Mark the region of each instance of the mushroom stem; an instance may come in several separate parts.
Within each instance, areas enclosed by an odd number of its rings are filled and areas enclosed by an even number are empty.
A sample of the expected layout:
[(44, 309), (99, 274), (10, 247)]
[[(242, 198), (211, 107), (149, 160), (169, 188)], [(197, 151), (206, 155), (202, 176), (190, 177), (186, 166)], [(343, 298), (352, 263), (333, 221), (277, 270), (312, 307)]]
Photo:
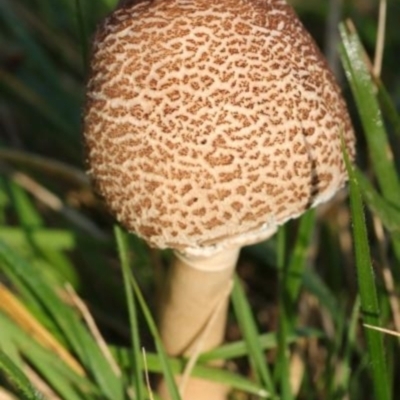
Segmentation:
[[(238, 257), (239, 249), (229, 249), (209, 257), (192, 257), (179, 253), (175, 253), (174, 261), (170, 268), (164, 293), (161, 300), (160, 315), (160, 332), (167, 353), (172, 356), (195, 356), (196, 351), (206, 352), (222, 343), (225, 331), (228, 302), (228, 293), (232, 280), (232, 276)], [(226, 398), (227, 388), (222, 385), (190, 377), (185, 388), (181, 388), (183, 400), (222, 400)], [(163, 398), (168, 398), (164, 384), (161, 384), (159, 391)]]

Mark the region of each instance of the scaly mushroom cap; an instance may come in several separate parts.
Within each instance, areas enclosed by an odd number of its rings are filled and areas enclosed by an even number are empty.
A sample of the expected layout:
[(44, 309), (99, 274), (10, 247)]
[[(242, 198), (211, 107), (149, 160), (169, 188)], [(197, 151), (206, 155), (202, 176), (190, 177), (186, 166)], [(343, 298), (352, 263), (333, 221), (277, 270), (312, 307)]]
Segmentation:
[(84, 122), (84, 132), (90, 175), (111, 211), (122, 224), (154, 246), (175, 248), (190, 254), (206, 254), (234, 244), (246, 244), (267, 236), (287, 220), (298, 216), (307, 209), (331, 198), (347, 179), (341, 151), (340, 133), (344, 136), (350, 154), (354, 156), (354, 137), (349, 117), (338, 87), (318, 49), (289, 6), (282, 0), (157, 0), (136, 2), (128, 1), (106, 19), (95, 37)]

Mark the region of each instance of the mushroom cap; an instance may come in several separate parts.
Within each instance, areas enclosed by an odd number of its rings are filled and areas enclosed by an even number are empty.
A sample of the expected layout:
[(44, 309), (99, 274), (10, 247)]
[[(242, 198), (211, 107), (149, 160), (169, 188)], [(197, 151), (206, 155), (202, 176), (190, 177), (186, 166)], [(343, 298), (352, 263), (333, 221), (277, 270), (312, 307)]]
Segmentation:
[(243, 245), (266, 238), (288, 219), (297, 217), (307, 209), (329, 199), (345, 184), (347, 177), (341, 149), (341, 133), (350, 154), (354, 157), (354, 136), (348, 113), (339, 89), (320, 52), (290, 6), (281, 0), (155, 0), (151, 1), (128, 1), (106, 18), (97, 33), (94, 41), (84, 120), (84, 134), (89, 172), (97, 190), (120, 223), (155, 247), (177, 249), (188, 254), (205, 255), (233, 245)]

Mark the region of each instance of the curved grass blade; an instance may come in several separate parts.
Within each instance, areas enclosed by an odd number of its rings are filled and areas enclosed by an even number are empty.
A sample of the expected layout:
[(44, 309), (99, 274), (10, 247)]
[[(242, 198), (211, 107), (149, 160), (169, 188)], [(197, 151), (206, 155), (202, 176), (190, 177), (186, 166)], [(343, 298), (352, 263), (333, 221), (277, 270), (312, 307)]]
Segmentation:
[[(397, 173), (392, 152), (385, 128), (382, 115), (376, 95), (376, 91), (371, 74), (365, 62), (365, 51), (362, 46), (360, 39), (355, 32), (349, 32), (342, 23), (339, 28), (342, 39), (340, 50), (341, 58), (344, 69), (355, 99), (362, 124), (364, 128), (364, 132), (375, 174), (384, 198), (395, 208), (400, 202), (400, 182)], [(392, 243), (397, 259), (400, 260), (400, 240), (397, 238), (392, 238)]]
[(262, 383), (271, 396), (276, 396), (276, 391), (267, 363), (265, 355), (259, 340), (257, 328), (251, 308), (247, 300), (241, 285), (239, 278), (235, 275), (234, 280), (234, 285), (231, 296), (232, 302), (238, 322), (248, 349), (248, 353), (250, 361), (253, 365), (254, 371), (257, 377), (258, 382)]
[(279, 307), (280, 313), (278, 337), (278, 362), (275, 371), (275, 379), (280, 381), (281, 393), (282, 399), (287, 400), (293, 399), (292, 389), (290, 382), (289, 354), (287, 345), (289, 334), (293, 330), (296, 320), (296, 302), (298, 298), (303, 281), (308, 247), (313, 231), (315, 219), (315, 210), (309, 210), (301, 219), (294, 248), (291, 253), (290, 258), (286, 260), (286, 251), (285, 228), (281, 228), (278, 235), (278, 258), (277, 263), (279, 271)]
[(340, 31), (342, 42), (340, 50), (342, 62), (356, 102), (358, 110), (364, 130), (376, 176), (385, 198), (391, 203), (395, 205), (400, 203), (400, 183), (398, 178), (384, 124), (381, 111), (376, 97), (374, 84), (367, 66), (364, 61), (364, 56), (365, 52), (359, 38), (356, 33), (350, 33), (343, 24), (340, 24)]
[[(248, 347), (246, 341), (243, 340), (221, 345), (217, 348), (200, 355), (199, 360), (202, 363), (214, 360), (228, 360), (248, 355)], [(307, 328), (309, 329), (299, 329), (294, 332), (287, 335), (287, 345), (294, 343), (299, 340), (306, 338), (321, 338), (325, 336), (322, 331), (315, 329)], [(262, 350), (264, 351), (274, 349), (277, 347), (277, 334), (273, 332), (264, 334), (258, 336), (258, 340)]]
[[(247, 379), (237, 373), (235, 373), (217, 368), (197, 364), (194, 367), (191, 375), (197, 377), (224, 384), (230, 388), (240, 390), (253, 395), (261, 397), (270, 398), (270, 396), (262, 385), (256, 383), (249, 379)], [(158, 354), (150, 353), (146, 353), (146, 359), (149, 372), (163, 373), (163, 367)], [(173, 373), (178, 375), (184, 372), (186, 365), (186, 360), (175, 358), (169, 358), (169, 365)], [(130, 359), (129, 350), (120, 348), (116, 350), (120, 364), (124, 366), (130, 364), (129, 357)], [(247, 351), (245, 343), (243, 343), (244, 354)]]
[[(361, 305), (361, 314), (364, 322), (370, 325), (381, 326), (380, 317), (380, 312), (374, 275), (371, 262), (368, 240), (359, 185), (344, 144), (342, 142), (342, 149), (347, 170), (349, 176), (350, 194), (350, 201), (353, 226), (353, 238), (354, 242), (358, 287)], [(390, 400), (391, 398), (387, 366), (382, 334), (376, 331), (368, 329), (363, 329), (367, 340), (367, 347), (372, 377), (376, 400)]]
[(135, 399), (140, 400), (144, 399), (144, 389), (142, 375), (142, 366), (141, 357), (140, 340), (138, 328), (136, 306), (130, 282), (130, 271), (128, 251), (128, 245), (126, 236), (120, 227), (115, 226), (114, 230), (122, 269), (125, 292), (127, 303), (129, 316), (131, 336), (132, 348), (130, 352), (130, 367), (133, 372), (133, 384), (135, 392)]
[(392, 100), (381, 80), (377, 78), (374, 78), (378, 88), (378, 99), (382, 108), (383, 113), (387, 117), (393, 128), (395, 133), (400, 137), (400, 117)]
[(355, 301), (353, 307), (348, 325), (346, 331), (347, 331), (346, 340), (344, 351), (343, 361), (340, 369), (340, 373), (338, 379), (339, 381), (336, 386), (336, 394), (333, 398), (340, 398), (340, 394), (342, 394), (349, 393), (350, 380), (352, 376), (352, 369), (351, 365), (352, 357), (354, 349), (354, 345), (357, 339), (357, 328), (359, 319), (360, 307), (360, 300), (358, 295)]
[(374, 189), (372, 185), (364, 175), (358, 168), (355, 168), (354, 172), (362, 195), (365, 202), (372, 212), (379, 217), (385, 227), (392, 235), (396, 235), (400, 240), (400, 207), (394, 207), (389, 203)]
[[(315, 210), (311, 209), (301, 217), (296, 240), (295, 245), (290, 257), (284, 278), (285, 291), (291, 304), (289, 305), (291, 310), (295, 310), (296, 308), (295, 304), (298, 298), (303, 280), (309, 246), (314, 229), (315, 221)], [(291, 325), (294, 325), (296, 313), (291, 313), (290, 320)]]
[(181, 400), (179, 393), (173, 374), (170, 364), (170, 362), (164, 348), (155, 323), (150, 311), (146, 303), (138, 285), (130, 269), (128, 272), (130, 281), (139, 304), (143, 313), (148, 326), (151, 333), (155, 342), (156, 349), (157, 351), (162, 369), (162, 371), (169, 393), (171, 400)]

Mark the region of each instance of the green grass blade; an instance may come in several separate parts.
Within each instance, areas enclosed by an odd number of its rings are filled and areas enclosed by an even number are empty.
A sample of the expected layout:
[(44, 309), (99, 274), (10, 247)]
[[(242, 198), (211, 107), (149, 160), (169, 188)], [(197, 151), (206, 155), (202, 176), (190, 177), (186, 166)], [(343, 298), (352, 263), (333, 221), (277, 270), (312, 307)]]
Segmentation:
[(275, 379), (280, 381), (281, 393), (282, 399), (287, 400), (293, 399), (289, 377), (289, 349), (287, 345), (289, 333), (293, 330), (296, 319), (296, 303), (303, 283), (304, 271), (309, 244), (312, 236), (315, 220), (315, 210), (309, 210), (301, 219), (294, 248), (289, 259), (285, 261), (287, 253), (285, 237), (283, 228), (281, 228), (278, 238), (278, 258), (277, 262), (279, 271), (279, 313), (280, 317), (279, 321), (278, 342), (278, 361), (275, 374)]
[(137, 313), (135, 301), (133, 294), (132, 287), (130, 283), (130, 269), (128, 251), (128, 245), (126, 236), (120, 227), (115, 226), (114, 230), (122, 269), (125, 292), (128, 308), (130, 325), (132, 349), (130, 353), (131, 357), (130, 367), (133, 372), (133, 384), (135, 392), (135, 399), (140, 400), (144, 399), (144, 391), (142, 375), (142, 369), (140, 340), (137, 319)]
[(3, 319), (8, 321), (2, 311), (0, 311), (0, 327), (1, 325), (0, 334), (0, 349), (3, 349), (7, 355), (16, 366), (22, 370), (23, 368), (23, 360), (20, 352), (16, 344), (15, 338), (12, 331), (9, 327), (7, 323), (4, 323)]
[(0, 349), (0, 369), (5, 373), (8, 378), (15, 386), (24, 400), (42, 400), (43, 396), (33, 387), (29, 380), (25, 375), (13, 362), (6, 354), (3, 350)]
[(400, 184), (390, 149), (390, 145), (387, 137), (381, 112), (375, 93), (375, 88), (369, 71), (364, 59), (365, 52), (356, 33), (349, 33), (343, 24), (340, 24), (340, 31), (342, 42), (340, 50), (342, 62), (355, 99), (363, 127), (375, 173), (384, 196), (389, 202), (395, 205), (400, 203)]
[[(342, 41), (340, 48), (342, 63), (353, 93), (364, 130), (365, 137), (367, 141), (370, 156), (375, 174), (384, 198), (395, 208), (400, 202), (400, 184), (395, 165), (393, 156), (386, 132), (382, 115), (377, 98), (376, 91), (371, 75), (365, 62), (365, 52), (359, 38), (356, 33), (349, 33), (342, 23), (340, 30)], [(400, 240), (397, 238), (392, 238), (392, 243), (397, 259), (400, 260)]]
[(253, 365), (254, 371), (258, 379), (258, 381), (262, 383), (271, 396), (275, 396), (276, 392), (267, 363), (265, 355), (259, 340), (257, 328), (251, 308), (247, 300), (239, 279), (236, 275), (234, 278), (234, 285), (231, 297), (236, 317), (248, 349), (249, 358)]
[(105, 396), (111, 400), (123, 400), (122, 385), (121, 380), (117, 377), (95, 341), (88, 332), (72, 309), (62, 302), (55, 293), (53, 289), (46, 282), (42, 280), (38, 271), (24, 259), (20, 257), (8, 247), (5, 243), (0, 241), (0, 266), (9, 279), (19, 287), (23, 287), (26, 291), (30, 293), (32, 301), (36, 300), (37, 307), (41, 307), (44, 313), (48, 314), (53, 326), (58, 328), (58, 336), (67, 341), (73, 350), (79, 357), (82, 363), (90, 372), (103, 391)]
[(290, 300), (287, 295), (285, 284), (285, 274), (286, 276), (285, 266), (287, 261), (286, 230), (286, 226), (281, 226), (278, 232), (278, 241), (277, 262), (279, 282), (279, 318), (278, 341), (278, 358), (275, 369), (274, 374), (275, 381), (279, 381), (282, 400), (292, 400), (293, 398), (290, 382), (289, 355), (289, 349), (287, 346), (287, 340), (290, 328), (290, 317), (291, 313), (290, 308)]
[(278, 363), (275, 370), (275, 378), (279, 381), (280, 385), (281, 395), (282, 400), (292, 400), (293, 396), (290, 383), (290, 371), (289, 364), (290, 350), (287, 345), (289, 332), (289, 314), (284, 303), (285, 299), (280, 302), (279, 312), (279, 316), (278, 345)]
[(395, 133), (400, 137), (400, 116), (396, 109), (396, 107), (393, 102), (390, 96), (385, 87), (380, 79), (375, 79), (378, 89), (378, 99), (382, 108), (383, 113), (387, 117), (393, 128)]
[(384, 126), (382, 115), (375, 93), (375, 88), (368, 68), (364, 61), (364, 51), (358, 36), (354, 33), (350, 34), (346, 29), (344, 25), (340, 25), (340, 31), (342, 39), (341, 56), (343, 65), (354, 96), (363, 126), (375, 172), (385, 198), (394, 204), (398, 204), (400, 197), (400, 184), (393, 161), (388, 151), (390, 146)]
[[(46, 229), (40, 228), (29, 231), (29, 233), (33, 242), (37, 243), (38, 246), (54, 250), (73, 250), (76, 246), (77, 243), (74, 235), (71, 231), (58, 229)], [(13, 247), (20, 247), (27, 246), (27, 232), (19, 227), (14, 227), (0, 226), (0, 238)]]
[(99, 392), (94, 384), (86, 377), (79, 376), (76, 372), (72, 371), (66, 363), (60, 361), (60, 357), (56, 354), (44, 348), (35, 340), (33, 336), (23, 330), (0, 311), (0, 325), (2, 328), (0, 331), (0, 347), (6, 348), (9, 356), (10, 341), (33, 367), (45, 380), (59, 394), (63, 400), (81, 400), (82, 398), (78, 392), (98, 395)]
[[(300, 224), (298, 229), (296, 241), (288, 263), (284, 278), (284, 284), (288, 299), (290, 302), (290, 309), (295, 310), (296, 308), (296, 302), (298, 298), (303, 281), (304, 273), (308, 251), (314, 229), (315, 221), (315, 210), (311, 209), (301, 217)], [(296, 313), (292, 313), (290, 321), (293, 325)]]
[(229, 372), (225, 370), (221, 369), (202, 366), (199, 365), (194, 368), (193, 372), (193, 376), (207, 380), (222, 383), (227, 386), (233, 389), (237, 389), (262, 398), (271, 398), (270, 393), (261, 385), (259, 385), (249, 380), (238, 374)]
[(155, 323), (153, 318), (141, 292), (139, 287), (133, 275), (129, 269), (130, 281), (133, 287), (135, 294), (145, 318), (151, 333), (155, 342), (156, 349), (159, 357), (162, 369), (163, 376), (165, 380), (169, 393), (171, 400), (181, 400), (178, 390), (173, 374), (168, 357), (166, 353), (164, 348)]
[[(219, 368), (215, 368), (198, 365), (196, 365), (192, 371), (192, 375), (196, 377), (215, 382), (222, 383), (230, 388), (235, 389), (242, 390), (246, 392), (257, 396), (266, 398), (270, 398), (269, 393), (265, 389), (265, 388), (235, 373), (230, 372)], [(183, 373), (184, 369), (184, 364), (180, 362), (180, 367), (177, 371), (177, 373)]]
[(347, 334), (344, 352), (343, 361), (340, 370), (339, 382), (336, 386), (336, 394), (335, 398), (339, 398), (340, 393), (342, 395), (349, 392), (349, 388), (351, 376), (351, 360), (354, 349), (354, 345), (357, 339), (357, 328), (359, 319), (360, 307), (360, 299), (361, 298), (357, 297), (354, 303), (353, 308), (348, 325), (347, 330)]
[[(200, 355), (199, 362), (203, 363), (215, 360), (228, 360), (248, 355), (248, 346), (245, 340), (224, 344), (215, 349)], [(324, 334), (319, 330), (309, 328), (305, 329), (300, 329), (287, 335), (287, 345), (294, 343), (299, 340), (306, 338), (323, 338)], [(263, 351), (274, 349), (277, 347), (277, 335), (273, 332), (263, 334), (258, 336), (258, 341)]]
[[(343, 147), (344, 158), (349, 176), (351, 212), (353, 224), (353, 235), (358, 286), (361, 304), (361, 314), (365, 323), (376, 326), (381, 326), (380, 317), (380, 312), (377, 293), (370, 255), (367, 232), (364, 217), (362, 201), (358, 182), (346, 150), (344, 144)], [(375, 395), (375, 400), (387, 400), (391, 399), (386, 360), (382, 334), (373, 330), (365, 329), (365, 333)]]
[[(223, 384), (233, 389), (241, 390), (247, 393), (261, 397), (270, 397), (264, 387), (238, 374), (218, 368), (198, 364), (193, 367), (192, 376)], [(146, 353), (146, 359), (149, 372), (163, 373), (163, 367), (158, 354), (150, 353)], [(169, 358), (169, 365), (173, 373), (177, 375), (182, 374), (186, 366), (186, 360), (175, 358)], [(115, 350), (121, 365), (129, 365), (130, 361), (129, 350), (120, 348)], [(246, 348), (244, 352), (246, 353)], [(243, 345), (245, 347), (244, 342)]]
[(397, 235), (398, 238), (400, 234), (400, 203), (398, 207), (394, 207), (389, 203), (374, 189), (372, 185), (364, 175), (357, 167), (354, 171), (363, 198), (368, 207), (373, 213), (379, 217), (385, 227), (392, 235)]
[(40, 215), (36, 210), (27, 194), (23, 189), (13, 182), (9, 181), (8, 187), (10, 195), (11, 200), (14, 207), (18, 216), (19, 222), (22, 227), (28, 230), (32, 228), (39, 228), (44, 224)]

